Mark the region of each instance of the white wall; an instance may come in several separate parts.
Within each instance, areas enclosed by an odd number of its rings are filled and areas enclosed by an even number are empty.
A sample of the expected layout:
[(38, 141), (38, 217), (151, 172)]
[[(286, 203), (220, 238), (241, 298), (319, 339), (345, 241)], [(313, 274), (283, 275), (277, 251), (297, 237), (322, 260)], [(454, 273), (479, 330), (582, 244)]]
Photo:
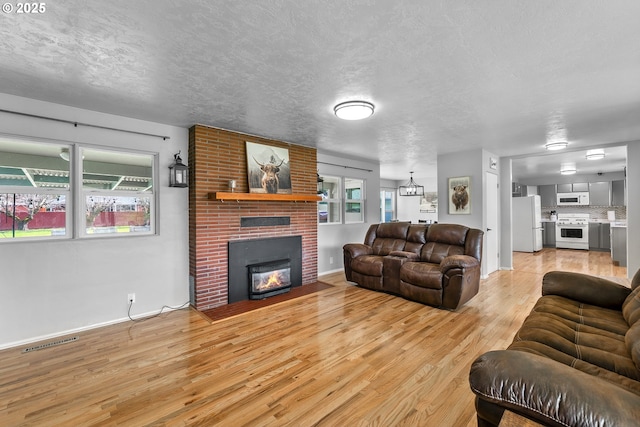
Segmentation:
[[(502, 163), (499, 163), (496, 170), (489, 168), (490, 158), (497, 159), (497, 156), (483, 149), (469, 150), (469, 151), (447, 154), (438, 156), (438, 191), (439, 199), (438, 222), (443, 223), (457, 223), (481, 230), (487, 230), (487, 220), (485, 214), (487, 207), (484, 195), (486, 172), (498, 175), (498, 181), (502, 188)], [(449, 197), (448, 178), (460, 176), (470, 176), (470, 201), (471, 207), (470, 214), (449, 214), (448, 210), (449, 204)], [(498, 194), (500, 209), (498, 213), (498, 220), (502, 224), (502, 205), (504, 197), (502, 190)], [(502, 245), (502, 226), (497, 235), (500, 254), (504, 252)], [(482, 277), (487, 275), (485, 262), (482, 266)], [(486, 245), (483, 243), (483, 259), (486, 255)]]
[(640, 269), (640, 140), (627, 144), (627, 268), (628, 276), (631, 277)]
[[(483, 183), (484, 175), (482, 165), (482, 161), (484, 150), (479, 149), (464, 152), (441, 155), (438, 156), (438, 190), (439, 198), (438, 221), (441, 223), (456, 223), (465, 225), (472, 228), (483, 229), (483, 195), (484, 187)], [(449, 199), (448, 178), (470, 176), (470, 186), (469, 190), (471, 207), (470, 214), (461, 215), (451, 214), (448, 213)]]
[(0, 349), (107, 324), (127, 320), (127, 293), (136, 292), (136, 302), (133, 306), (132, 316), (157, 313), (163, 305), (178, 306), (189, 301), (188, 259), (188, 188), (168, 188), (168, 167), (173, 161), (173, 154), (181, 150), (183, 161), (187, 162), (188, 130), (181, 128), (0, 94), (0, 109), (9, 110), (103, 126), (170, 136), (169, 140), (102, 129), (73, 125), (0, 112), (0, 133), (98, 145), (111, 148), (125, 148), (159, 153), (160, 167), (156, 189), (159, 193), (159, 212), (158, 235), (79, 240), (11, 242), (0, 243), (0, 288)]
[(499, 168), (501, 172), (499, 182), (500, 188), (499, 192), (500, 202), (500, 247), (499, 268), (503, 270), (513, 270), (513, 252), (512, 223), (511, 213), (512, 209), (512, 190), (511, 186), (512, 180), (512, 160), (509, 158), (499, 158)]
[[(362, 243), (366, 232), (370, 225), (380, 222), (380, 169), (379, 164), (368, 161), (346, 158), (334, 154), (317, 152), (317, 158), (319, 175), (341, 176), (366, 180), (365, 197), (365, 222), (354, 224), (318, 224), (318, 275), (343, 270), (343, 244), (355, 242)], [(324, 163), (329, 163), (341, 166), (332, 166)]]

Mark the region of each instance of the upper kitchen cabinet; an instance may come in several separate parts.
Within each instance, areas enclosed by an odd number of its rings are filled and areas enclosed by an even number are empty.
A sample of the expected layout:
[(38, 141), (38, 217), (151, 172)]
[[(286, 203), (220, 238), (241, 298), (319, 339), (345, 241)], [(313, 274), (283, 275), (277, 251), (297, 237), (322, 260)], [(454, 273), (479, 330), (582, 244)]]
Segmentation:
[(552, 207), (557, 205), (556, 185), (539, 185), (538, 188), (538, 192), (541, 198), (541, 206), (548, 207)]
[(625, 180), (617, 180), (611, 182), (611, 195), (612, 193), (611, 202), (611, 206), (626, 206), (626, 197), (625, 184)]
[(572, 186), (572, 192), (585, 192), (589, 191), (589, 183), (584, 182), (582, 183), (573, 183)]
[(589, 191), (589, 184), (585, 182), (580, 183), (575, 183), (557, 184), (557, 192), (560, 193), (583, 192)]
[(595, 206), (610, 206), (611, 202), (611, 198), (610, 189), (611, 185), (608, 181), (606, 182), (594, 182), (588, 183), (589, 199), (590, 205)]

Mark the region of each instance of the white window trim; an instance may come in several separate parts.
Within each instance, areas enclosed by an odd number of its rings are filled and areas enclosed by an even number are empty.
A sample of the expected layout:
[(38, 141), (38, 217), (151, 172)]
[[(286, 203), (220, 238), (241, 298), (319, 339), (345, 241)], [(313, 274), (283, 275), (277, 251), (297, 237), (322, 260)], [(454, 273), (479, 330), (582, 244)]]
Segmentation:
[[(108, 238), (130, 238), (159, 235), (159, 153), (125, 148), (110, 147), (66, 141), (0, 133), (1, 137), (33, 143), (48, 144), (69, 147), (70, 158), (69, 165), (69, 185), (68, 189), (58, 188), (11, 186), (0, 186), (0, 193), (13, 194), (64, 194), (66, 203), (65, 210), (65, 236), (55, 236), (0, 239), (0, 244), (41, 243), (51, 241)], [(145, 232), (123, 233), (87, 234), (84, 198), (87, 193), (97, 194), (104, 192), (83, 190), (83, 175), (77, 171), (82, 171), (82, 160), (81, 149), (92, 149), (118, 153), (128, 153), (152, 157), (152, 170), (153, 188), (151, 193), (125, 191), (109, 194), (127, 197), (151, 197), (152, 201), (150, 208), (150, 230)]]

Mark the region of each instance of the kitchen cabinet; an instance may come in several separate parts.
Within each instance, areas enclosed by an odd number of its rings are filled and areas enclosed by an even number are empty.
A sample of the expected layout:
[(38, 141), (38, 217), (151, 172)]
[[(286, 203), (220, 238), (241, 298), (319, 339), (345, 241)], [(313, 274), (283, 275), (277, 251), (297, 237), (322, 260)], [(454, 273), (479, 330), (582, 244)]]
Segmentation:
[(554, 247), (555, 249), (556, 243), (556, 222), (542, 222), (543, 230), (543, 247)]
[(611, 254), (614, 264), (625, 267), (627, 266), (627, 227), (611, 227)]
[(557, 198), (556, 185), (539, 185), (538, 188), (538, 192), (541, 198), (541, 206), (546, 207), (553, 207), (557, 206)]
[(609, 251), (611, 247), (610, 238), (610, 223), (601, 223), (593, 222), (589, 224), (589, 250), (605, 251)]
[(610, 190), (611, 184), (610, 182), (592, 182), (588, 183), (589, 191), (589, 200), (591, 206), (610, 206), (611, 202), (611, 194)]
[(626, 206), (626, 201), (625, 180), (616, 180), (611, 182), (611, 191), (612, 195), (611, 202), (611, 206)]
[(573, 183), (572, 186), (572, 191), (575, 192), (585, 192), (589, 191), (589, 184), (585, 182), (581, 183)]
[(588, 183), (585, 182), (581, 183), (575, 183), (557, 184), (557, 192), (560, 193), (583, 192), (589, 191)]

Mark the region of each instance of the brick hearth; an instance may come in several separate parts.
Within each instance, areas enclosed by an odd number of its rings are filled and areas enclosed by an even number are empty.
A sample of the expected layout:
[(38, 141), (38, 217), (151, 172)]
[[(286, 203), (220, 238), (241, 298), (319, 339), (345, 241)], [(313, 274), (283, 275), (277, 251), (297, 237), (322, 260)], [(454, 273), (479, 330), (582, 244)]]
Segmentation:
[[(227, 263), (228, 242), (233, 240), (294, 235), (302, 235), (302, 285), (315, 283), (317, 279), (317, 205), (312, 202), (270, 201), (224, 201), (208, 199), (208, 193), (229, 191), (228, 181), (234, 179), (237, 183), (236, 192), (248, 193), (246, 154), (246, 141), (288, 149), (291, 165), (292, 193), (315, 195), (316, 191), (316, 149), (205, 126), (195, 125), (189, 131), (189, 160), (190, 176), (189, 199), (189, 246), (190, 272), (194, 286), (195, 307), (200, 311), (228, 304)], [(241, 227), (241, 217), (290, 217), (290, 225)]]

